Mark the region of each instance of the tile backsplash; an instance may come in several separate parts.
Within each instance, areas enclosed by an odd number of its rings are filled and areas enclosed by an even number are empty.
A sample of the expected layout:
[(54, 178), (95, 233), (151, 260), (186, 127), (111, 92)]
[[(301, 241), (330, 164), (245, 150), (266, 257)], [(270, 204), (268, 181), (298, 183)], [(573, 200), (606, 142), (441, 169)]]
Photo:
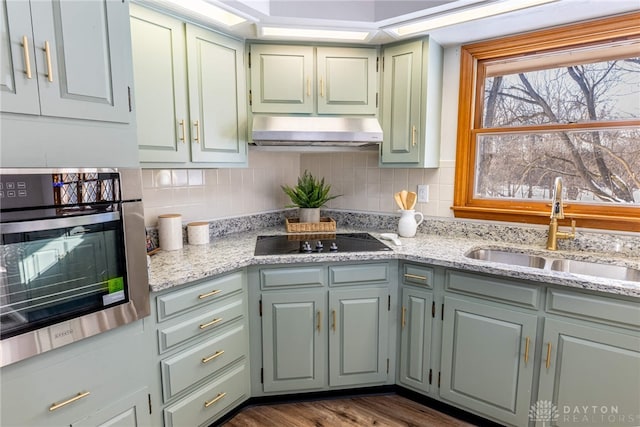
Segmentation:
[(451, 207), (453, 198), (454, 161), (441, 161), (440, 169), (392, 169), (378, 167), (378, 152), (308, 153), (310, 154), (252, 151), (249, 151), (249, 167), (240, 169), (144, 169), (142, 173), (143, 179), (143, 198), (145, 209), (145, 224), (149, 227), (156, 226), (158, 214), (181, 213), (184, 222), (225, 218), (283, 209), (290, 201), (280, 188), (282, 184), (295, 185), (298, 177), (304, 170), (309, 170), (314, 176), (324, 177), (326, 182), (332, 185), (332, 194), (343, 194), (339, 198), (332, 200), (327, 207), (333, 209), (390, 213), (398, 210), (393, 198), (394, 193), (403, 189), (416, 192), (418, 184), (429, 184), (429, 202), (417, 204), (416, 209), (427, 216), (452, 217)]

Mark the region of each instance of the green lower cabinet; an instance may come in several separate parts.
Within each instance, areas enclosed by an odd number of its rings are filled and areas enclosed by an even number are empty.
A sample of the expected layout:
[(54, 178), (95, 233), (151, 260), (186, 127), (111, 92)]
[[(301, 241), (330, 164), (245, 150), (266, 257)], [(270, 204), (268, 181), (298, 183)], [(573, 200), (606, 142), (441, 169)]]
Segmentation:
[(537, 316), (521, 312), (449, 297), (445, 297), (442, 349), (440, 397), (456, 405), (467, 408), (482, 415), (510, 425), (527, 425), (531, 398), (534, 370), (533, 356), (537, 325)]
[(400, 375), (399, 379), (402, 384), (423, 392), (430, 392), (430, 387), (429, 377), (431, 342), (433, 293), (417, 289), (403, 288), (402, 293), (401, 322)]
[(334, 386), (342, 386), (385, 382), (388, 375), (388, 318), (387, 299), (389, 294), (387, 288), (372, 288), (352, 290), (332, 290), (329, 294), (329, 303), (331, 314), (331, 324), (329, 336), (329, 368), (330, 374), (329, 385)]
[(264, 293), (262, 299), (262, 326), (264, 391), (271, 392), (294, 390), (306, 390), (322, 388), (326, 385), (326, 365), (327, 331), (323, 319), (326, 315), (326, 291), (306, 291), (304, 292)]
[(91, 426), (106, 427), (139, 427), (152, 425), (149, 410), (149, 391), (146, 387), (124, 397), (82, 420), (71, 424), (71, 427), (87, 427)]
[(532, 407), (532, 419), (540, 426), (601, 426), (605, 425), (626, 426), (640, 426), (640, 333), (629, 331), (622, 333), (550, 319), (545, 322), (538, 399)]

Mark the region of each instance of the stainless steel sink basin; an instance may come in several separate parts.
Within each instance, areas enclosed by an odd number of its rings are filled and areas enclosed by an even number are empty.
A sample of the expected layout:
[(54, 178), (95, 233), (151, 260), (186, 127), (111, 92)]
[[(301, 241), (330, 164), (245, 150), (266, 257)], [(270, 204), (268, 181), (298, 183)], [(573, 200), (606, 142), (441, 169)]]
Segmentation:
[(604, 278), (619, 280), (633, 281), (640, 282), (640, 270), (628, 267), (615, 265), (589, 262), (565, 259), (556, 259), (551, 262), (550, 270), (558, 271)]
[(467, 257), (480, 260), (513, 265), (540, 268), (544, 268), (546, 261), (544, 257), (522, 253), (504, 251), (497, 249), (475, 249), (466, 254)]

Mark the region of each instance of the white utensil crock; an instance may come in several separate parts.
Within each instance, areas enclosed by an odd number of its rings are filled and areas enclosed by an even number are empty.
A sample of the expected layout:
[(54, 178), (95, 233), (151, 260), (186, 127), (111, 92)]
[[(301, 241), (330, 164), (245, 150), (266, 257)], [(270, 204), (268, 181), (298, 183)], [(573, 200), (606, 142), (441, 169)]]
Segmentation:
[[(420, 212), (415, 212), (415, 210), (401, 210), (401, 216), (398, 225), (398, 234), (402, 237), (414, 237), (416, 233), (418, 225), (419, 225), (423, 222), (424, 218), (423, 214)], [(419, 219), (417, 218), (419, 215)]]

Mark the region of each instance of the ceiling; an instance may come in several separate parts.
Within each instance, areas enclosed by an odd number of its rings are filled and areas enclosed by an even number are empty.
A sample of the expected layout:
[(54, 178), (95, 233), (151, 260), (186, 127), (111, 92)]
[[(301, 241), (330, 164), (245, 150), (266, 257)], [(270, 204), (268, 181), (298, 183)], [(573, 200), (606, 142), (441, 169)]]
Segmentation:
[[(170, 3), (169, 0), (133, 0), (140, 3), (175, 12), (205, 25), (217, 28), (229, 34), (245, 39), (293, 40), (289, 38), (262, 37), (260, 29), (264, 26), (303, 27), (308, 28), (370, 31), (370, 35), (364, 43), (377, 45), (403, 39), (388, 31), (391, 27), (428, 17), (446, 14), (453, 11), (497, 2), (494, 0), (271, 0), (204, 0), (210, 3), (240, 15), (248, 21), (229, 27)], [(427, 33), (443, 46), (456, 45), (601, 17), (640, 10), (640, 0), (557, 0), (550, 3), (504, 14), (431, 30)], [(411, 38), (421, 34), (413, 34), (403, 38)], [(508, 2), (517, 2), (522, 0), (508, 0)]]

